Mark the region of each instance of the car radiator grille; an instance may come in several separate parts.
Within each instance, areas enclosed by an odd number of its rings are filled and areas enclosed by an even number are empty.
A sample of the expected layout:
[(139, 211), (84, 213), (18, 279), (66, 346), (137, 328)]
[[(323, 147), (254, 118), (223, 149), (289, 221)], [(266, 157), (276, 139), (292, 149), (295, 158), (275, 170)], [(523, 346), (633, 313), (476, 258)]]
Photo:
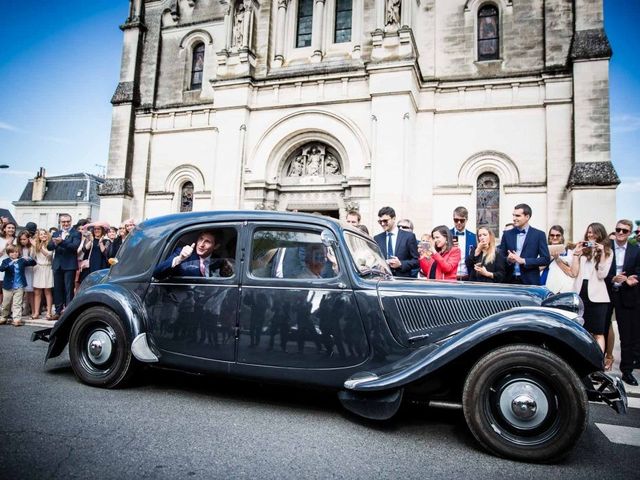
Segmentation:
[(491, 315), (520, 306), (520, 302), (504, 300), (486, 300), (451, 298), (399, 298), (395, 300), (404, 326), (409, 335), (428, 329), (479, 320)]

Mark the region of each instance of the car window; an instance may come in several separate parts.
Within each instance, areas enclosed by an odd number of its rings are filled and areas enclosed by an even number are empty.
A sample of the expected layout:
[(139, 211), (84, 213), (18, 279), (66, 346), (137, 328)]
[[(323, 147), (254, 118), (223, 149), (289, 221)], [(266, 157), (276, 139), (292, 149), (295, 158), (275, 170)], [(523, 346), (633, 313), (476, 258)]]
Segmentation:
[(153, 276), (157, 279), (163, 279), (173, 277), (216, 278), (226, 278), (235, 276), (236, 266), (236, 258), (237, 232), (235, 228), (204, 228), (190, 231), (179, 236), (168, 253), (155, 268)]
[(345, 232), (345, 239), (349, 251), (355, 263), (358, 272), (362, 275), (369, 274), (372, 272), (378, 272), (391, 275), (391, 272), (376, 243), (349, 232)]
[(254, 232), (252, 239), (252, 256), (250, 270), (252, 276), (260, 278), (295, 279), (301, 279), (336, 278), (339, 273), (339, 267), (333, 247), (328, 247), (323, 244), (320, 233), (289, 229), (259, 229)]

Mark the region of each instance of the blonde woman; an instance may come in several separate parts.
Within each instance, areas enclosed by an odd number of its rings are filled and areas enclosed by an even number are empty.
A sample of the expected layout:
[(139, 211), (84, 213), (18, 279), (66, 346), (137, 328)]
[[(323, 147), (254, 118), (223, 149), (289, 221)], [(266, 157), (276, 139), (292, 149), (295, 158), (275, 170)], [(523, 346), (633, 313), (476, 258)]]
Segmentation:
[[(33, 266), (25, 267), (25, 276), (27, 283), (24, 289), (23, 306), (23, 314), (26, 315), (31, 314), (32, 316), (36, 314), (35, 309), (34, 300), (33, 277)], [(34, 258), (34, 249), (30, 233), (26, 230), (21, 230), (18, 235), (17, 240), (17, 245), (20, 249), (20, 256), (24, 258)]]
[(571, 266), (571, 275), (574, 279), (574, 291), (579, 293), (583, 301), (585, 310), (584, 315), (584, 328), (591, 333), (604, 353), (605, 350), (605, 335), (607, 331), (607, 317), (610, 300), (605, 281), (610, 269), (613, 258), (613, 254), (607, 232), (604, 226), (599, 223), (591, 223), (585, 233), (583, 241), (578, 242), (573, 252), (573, 258)]
[(34, 268), (33, 284), (34, 288), (35, 304), (35, 310), (32, 316), (33, 319), (38, 318), (41, 310), (42, 296), (44, 291), (46, 303), (46, 320), (53, 320), (52, 315), (53, 298), (52, 294), (53, 282), (53, 278), (52, 261), (53, 253), (47, 249), (47, 245), (51, 238), (51, 236), (47, 230), (43, 229), (38, 229), (34, 237), (34, 249), (36, 264)]
[(478, 243), (473, 253), (467, 256), (465, 260), (470, 281), (499, 283), (504, 280), (506, 267), (506, 261), (503, 255), (496, 248), (496, 239), (493, 231), (485, 227), (478, 227), (477, 236)]

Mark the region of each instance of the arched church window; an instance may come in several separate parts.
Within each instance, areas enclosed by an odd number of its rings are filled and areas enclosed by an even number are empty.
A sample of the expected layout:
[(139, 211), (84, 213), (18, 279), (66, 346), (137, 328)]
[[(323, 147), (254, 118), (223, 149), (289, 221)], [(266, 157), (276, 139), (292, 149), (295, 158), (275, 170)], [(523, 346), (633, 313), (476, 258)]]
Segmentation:
[(500, 185), (498, 176), (492, 173), (483, 173), (478, 177), (477, 184), (477, 223), (478, 227), (482, 226), (492, 230), (497, 237), (500, 236), (499, 210), (500, 202)]
[(193, 198), (194, 186), (192, 182), (188, 181), (182, 185), (181, 191), (180, 208), (180, 212), (189, 212), (193, 210)]
[(190, 88), (192, 90), (198, 90), (202, 88), (205, 48), (204, 43), (199, 43), (194, 46), (193, 50), (192, 61), (191, 75)]
[(499, 59), (499, 12), (497, 6), (490, 4), (484, 4), (478, 11), (478, 17), (477, 21), (478, 29), (478, 60), (494, 60)]
[(299, 0), (298, 3), (297, 28), (296, 39), (296, 46), (297, 48), (310, 46), (312, 39), (312, 21), (314, 0)]
[(351, 42), (352, 18), (352, 0), (336, 0), (335, 25), (334, 43), (338, 43)]

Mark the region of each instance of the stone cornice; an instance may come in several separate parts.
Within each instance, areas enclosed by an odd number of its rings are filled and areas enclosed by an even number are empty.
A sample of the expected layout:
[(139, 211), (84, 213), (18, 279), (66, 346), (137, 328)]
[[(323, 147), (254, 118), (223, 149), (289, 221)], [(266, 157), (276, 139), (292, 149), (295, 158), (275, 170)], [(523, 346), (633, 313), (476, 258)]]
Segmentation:
[(599, 29), (593, 29), (578, 31), (574, 34), (571, 50), (571, 59), (575, 61), (593, 59), (604, 59), (612, 57), (612, 49), (604, 29)]
[(606, 186), (615, 186), (621, 183), (616, 171), (612, 163), (607, 161), (602, 162), (579, 162), (574, 164), (569, 176), (568, 185), (570, 189), (583, 187)]

